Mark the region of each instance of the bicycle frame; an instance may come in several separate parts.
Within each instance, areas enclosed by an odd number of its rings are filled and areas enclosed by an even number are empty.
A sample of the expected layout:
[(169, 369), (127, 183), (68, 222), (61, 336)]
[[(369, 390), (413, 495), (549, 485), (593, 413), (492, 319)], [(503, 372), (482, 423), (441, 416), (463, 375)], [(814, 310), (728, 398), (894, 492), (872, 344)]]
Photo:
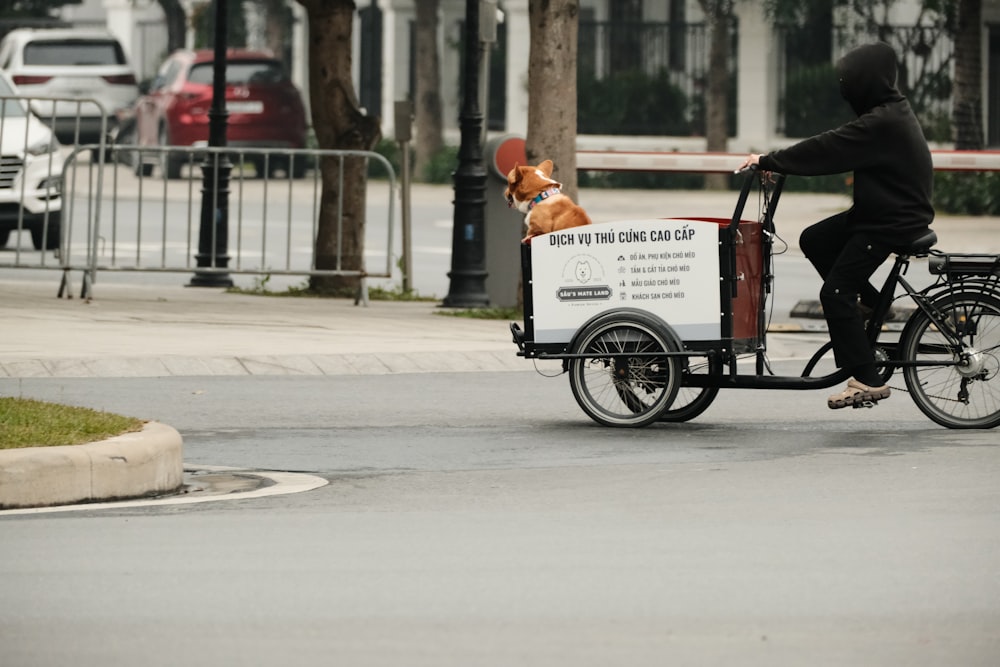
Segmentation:
[[(892, 368), (927, 366), (958, 366), (962, 361), (931, 361), (903, 360), (895, 353), (899, 341), (885, 343), (878, 340), (893, 302), (906, 297), (911, 298), (953, 345), (960, 348), (962, 339), (955, 328), (933, 305), (934, 300), (945, 294), (1000, 294), (1000, 257), (965, 255), (949, 255), (931, 250), (926, 253), (913, 254), (896, 253), (891, 269), (880, 291), (880, 299), (867, 326), (868, 338), (873, 347), (879, 347), (889, 355), (887, 361)], [(728, 375), (690, 375), (685, 377), (684, 386), (697, 387), (784, 389), (791, 390), (828, 388), (846, 380), (850, 373), (843, 369), (821, 376), (811, 376), (812, 371), (832, 346), (829, 340), (814, 353), (799, 376), (779, 376), (763, 374), (766, 358), (766, 322), (764, 316), (766, 299), (773, 277), (770, 273), (770, 240), (774, 233), (774, 215), (785, 177), (779, 174), (762, 219), (767, 243), (763, 256), (766, 275), (762, 281), (759, 318), (761, 347), (756, 351), (756, 373), (739, 375), (736, 365), (736, 354), (731, 350), (723, 361), (731, 367)], [(941, 258), (942, 269), (936, 282), (918, 290), (904, 277), (912, 257), (922, 257), (928, 254)], [(736, 229), (749, 195), (749, 184), (754, 179), (748, 178), (741, 192), (729, 232)], [(952, 270), (948, 268), (952, 257), (960, 260)], [(896, 296), (896, 285), (903, 288), (905, 294)], [(709, 350), (707, 356), (717, 353)], [(730, 268), (732, 277), (736, 269)]]
[[(943, 268), (934, 283), (922, 289), (916, 289), (904, 277), (909, 266), (910, 256), (898, 255), (881, 291), (879, 304), (873, 313), (872, 324), (867, 331), (872, 346), (877, 345), (880, 331), (893, 302), (909, 297), (928, 318), (951, 345), (959, 349), (962, 345), (961, 336), (952, 322), (934, 306), (934, 302), (942, 297), (950, 295), (970, 295), (974, 296), (993, 295), (1000, 296), (1000, 258), (980, 255), (950, 255), (931, 249), (926, 255), (937, 259)], [(901, 359), (898, 354), (890, 354), (891, 366), (898, 368), (925, 366), (955, 366), (961, 364), (961, 360), (925, 362)], [(961, 270), (949, 271), (947, 266), (956, 259), (965, 261)], [(887, 353), (895, 353), (898, 342), (880, 344)], [(896, 284), (903, 288), (904, 294), (895, 296)]]

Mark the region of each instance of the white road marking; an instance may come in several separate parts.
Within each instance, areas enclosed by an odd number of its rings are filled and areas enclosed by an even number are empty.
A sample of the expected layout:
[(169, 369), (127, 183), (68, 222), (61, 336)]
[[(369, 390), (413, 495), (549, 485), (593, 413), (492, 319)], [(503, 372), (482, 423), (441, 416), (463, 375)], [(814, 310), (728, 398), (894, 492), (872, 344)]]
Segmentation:
[(78, 504), (47, 507), (0, 510), (0, 516), (58, 512), (81, 511), (189, 504), (218, 501), (241, 500), (297, 493), (313, 490), (328, 484), (328, 480), (310, 474), (272, 471), (247, 470), (235, 468), (215, 466), (201, 466), (195, 469), (186, 469), (185, 472), (230, 472), (239, 473), (245, 476), (256, 476), (271, 480), (273, 484), (249, 491), (207, 495), (189, 494), (164, 497), (108, 502)]

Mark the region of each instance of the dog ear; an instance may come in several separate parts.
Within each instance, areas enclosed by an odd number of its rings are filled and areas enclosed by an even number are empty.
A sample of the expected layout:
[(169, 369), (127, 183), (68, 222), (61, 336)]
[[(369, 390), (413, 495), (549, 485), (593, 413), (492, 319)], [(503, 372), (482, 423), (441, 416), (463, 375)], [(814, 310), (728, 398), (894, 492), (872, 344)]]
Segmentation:
[(551, 177), (553, 170), (554, 166), (552, 160), (546, 159), (537, 165), (537, 169), (543, 173), (547, 177)]
[(520, 183), (523, 177), (522, 170), (516, 162), (514, 166), (509, 173), (507, 179), (511, 185), (515, 185)]

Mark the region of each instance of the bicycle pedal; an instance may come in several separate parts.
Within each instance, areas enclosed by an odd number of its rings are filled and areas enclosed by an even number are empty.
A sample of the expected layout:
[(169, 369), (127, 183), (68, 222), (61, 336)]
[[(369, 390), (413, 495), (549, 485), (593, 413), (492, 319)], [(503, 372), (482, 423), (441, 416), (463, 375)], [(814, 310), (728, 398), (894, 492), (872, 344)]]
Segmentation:
[(863, 408), (872, 408), (877, 405), (878, 401), (874, 400), (863, 400), (865, 401), (856, 402), (852, 404), (852, 408), (856, 409)]

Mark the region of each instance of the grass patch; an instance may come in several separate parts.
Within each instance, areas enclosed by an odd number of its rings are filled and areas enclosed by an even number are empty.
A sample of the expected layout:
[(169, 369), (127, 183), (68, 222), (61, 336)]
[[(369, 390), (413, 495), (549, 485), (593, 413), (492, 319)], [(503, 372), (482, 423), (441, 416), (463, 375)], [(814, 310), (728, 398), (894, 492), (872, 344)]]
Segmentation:
[(136, 432), (143, 428), (144, 420), (84, 408), (61, 405), (31, 399), (0, 397), (0, 449), (83, 444), (102, 440), (129, 432)]
[(250, 295), (265, 296), (304, 297), (318, 297), (319, 295), (309, 290), (308, 281), (304, 281), (302, 284), (288, 287), (287, 289), (279, 291), (272, 290), (267, 286), (271, 279), (271, 275), (263, 275), (258, 277), (254, 277), (252, 286), (247, 288), (235, 286), (225, 289), (227, 293)]
[[(225, 290), (229, 293), (262, 296), (311, 298), (330, 298), (355, 299), (357, 295), (355, 290), (351, 288), (345, 288), (336, 292), (320, 293), (310, 290), (308, 280), (297, 286), (292, 286), (280, 291), (268, 289), (269, 276), (254, 278), (253, 284), (250, 288), (232, 287)], [(369, 300), (376, 301), (396, 301), (433, 302), (439, 300), (435, 297), (424, 296), (413, 290), (405, 290), (397, 286), (387, 288), (379, 286), (369, 286), (368, 291)]]
[(369, 287), (369, 299), (375, 301), (402, 301), (425, 302), (435, 302), (440, 300), (432, 296), (424, 296), (413, 290), (404, 290), (400, 287), (394, 286), (390, 288), (374, 287)]
[[(250, 288), (232, 287), (227, 289), (227, 293), (261, 296), (356, 299), (356, 291), (348, 288), (335, 292), (317, 293), (310, 290), (307, 281), (299, 286), (294, 286), (282, 291), (272, 291), (267, 286), (271, 276), (265, 275), (254, 279), (254, 283)], [(497, 320), (521, 320), (523, 316), (522, 307), (489, 307), (487, 308), (442, 308), (434, 312), (438, 315), (463, 318)], [(399, 286), (384, 287), (380, 286), (370, 286), (368, 290), (370, 301), (425, 302), (439, 302), (439, 298), (432, 296), (424, 296), (413, 290), (404, 290)]]
[(492, 307), (488, 308), (479, 308), (461, 309), (445, 308), (435, 311), (435, 314), (445, 316), (475, 319), (502, 320), (515, 320), (520, 321), (522, 318), (522, 309), (518, 307)]

